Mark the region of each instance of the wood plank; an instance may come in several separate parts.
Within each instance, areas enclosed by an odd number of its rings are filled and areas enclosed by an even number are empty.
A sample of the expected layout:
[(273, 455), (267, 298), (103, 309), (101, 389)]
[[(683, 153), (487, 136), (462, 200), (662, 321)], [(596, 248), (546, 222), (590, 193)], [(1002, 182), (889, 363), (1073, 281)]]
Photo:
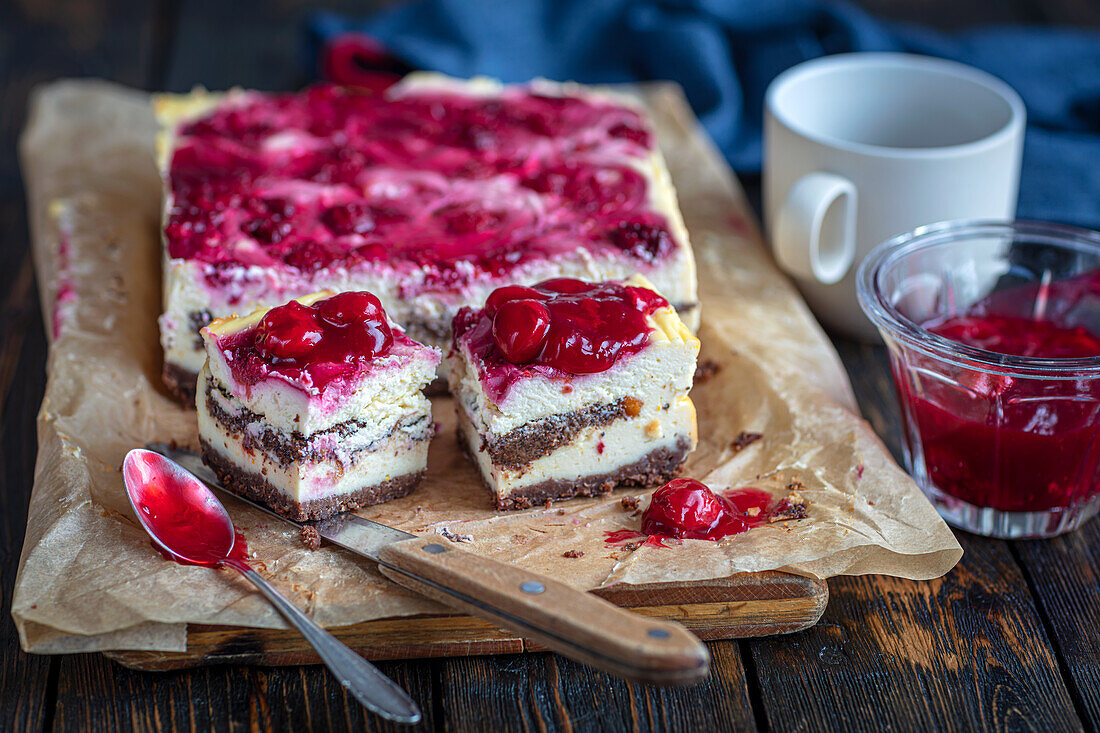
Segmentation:
[[(704, 581), (614, 587), (596, 592), (603, 598), (646, 616), (678, 621), (705, 640), (740, 638), (795, 631), (812, 626), (822, 616), (828, 599), (827, 585), (822, 581), (781, 573), (758, 573)], [(332, 633), (353, 649), (372, 660), (504, 654), (543, 649), (489, 623), (462, 614), (382, 619), (331, 629)], [(272, 665), (314, 664), (320, 661), (310, 646), (294, 630), (194, 625), (188, 629), (188, 649), (184, 652), (121, 651), (108, 653), (111, 658), (133, 669), (165, 670), (224, 663)]]
[(963, 562), (945, 578), (922, 583), (884, 577), (838, 577), (830, 583), (833, 600), (820, 625), (791, 637), (748, 641), (759, 680), (768, 725), (782, 730), (797, 727), (816, 729), (974, 730), (992, 728), (1072, 730), (1082, 727), (1026, 585), (1005, 543), (966, 536), (960, 538), (966, 552)]
[[(298, 730), (398, 730), (365, 711), (322, 666), (269, 670), (223, 665), (194, 670), (153, 674), (131, 671), (98, 655), (71, 655), (62, 660), (55, 726), (57, 730), (105, 730), (192, 730), (229, 731), (252, 730), (275, 731)], [(433, 729), (432, 668), (430, 664), (382, 663), (378, 667), (405, 689), (420, 706), (425, 716), (422, 728)]]
[[(467, 617), (439, 616), (382, 619), (352, 626), (331, 628), (331, 633), (352, 649), (371, 660), (425, 658), (469, 655), (518, 653), (524, 649), (522, 640), (485, 622)], [(107, 653), (109, 657), (133, 669), (148, 670), (171, 670), (204, 665), (228, 663), (276, 666), (320, 663), (317, 654), (296, 630), (195, 625), (188, 628), (187, 652), (124, 651)]]
[(439, 723), (447, 731), (535, 730), (543, 731), (654, 730), (756, 730), (737, 643), (725, 641), (707, 644), (712, 656), (712, 672), (706, 681), (694, 686), (681, 688), (658, 688), (629, 683), (551, 654), (456, 659), (441, 662)]
[(22, 218), (15, 213), (22, 201), (6, 201), (0, 207), (4, 248), (0, 252), (0, 293), (5, 294), (0, 304), (0, 402), (3, 406), (3, 417), (0, 423), (0, 612), (3, 616), (0, 620), (0, 731), (42, 730), (51, 712), (50, 678), (51, 660), (46, 657), (26, 655), (21, 651), (10, 611), (16, 568), (23, 540), (36, 451), (34, 420), (44, 391), (45, 334), (41, 328), (37, 293), (33, 281), (25, 276), (29, 257), (14, 246), (20, 237), (15, 233), (22, 227)]
[[(1042, 615), (1009, 543), (959, 533), (965, 552), (961, 564), (945, 578), (925, 584), (886, 578), (835, 578), (829, 583), (834, 600), (818, 628), (793, 637), (789, 649), (765, 641), (752, 646), (758, 668), (769, 671), (761, 680), (770, 722), (780, 725), (791, 720), (781, 702), (795, 681), (784, 670), (795, 664), (803, 671), (796, 684), (812, 688), (811, 707), (799, 711), (854, 726), (973, 728), (1006, 723), (1078, 726), (1082, 684), (1095, 687), (1096, 646), (1078, 635), (1090, 627), (1087, 607), (1090, 589), (1086, 577), (1065, 579), (1083, 568), (1068, 550), (1063, 558), (1046, 558), (1065, 565), (1062, 577), (1043, 577), (1038, 598), (1052, 600), (1067, 590), (1059, 584), (1081, 582), (1081, 600), (1073, 599), (1047, 615), (1058, 619), (1054, 626), (1079, 641), (1080, 647), (1066, 647), (1060, 634), (1053, 648)], [(833, 339), (852, 379), (862, 412), (900, 461), (902, 452), (900, 418), (885, 348)], [(1074, 662), (1078, 682), (1068, 689), (1058, 669), (1058, 652)], [(1097, 620), (1097, 582), (1094, 571), (1091, 589), (1093, 621)], [(1045, 543), (1018, 543), (1030, 547), (1045, 547)]]
[[(85, 0), (72, 3), (5, 3), (0, 6), (0, 96), (5, 100), (0, 125), (0, 308), (0, 396), (4, 409), (0, 458), (0, 544), (2, 615), (0, 634), (0, 730), (41, 730), (50, 726), (54, 715), (54, 687), (59, 681), (60, 659), (22, 654), (10, 616), (11, 596), (16, 568), (23, 539), (36, 452), (35, 418), (44, 392), (46, 343), (29, 257), (29, 239), (15, 147), (25, 121), (27, 96), (35, 85), (62, 76), (104, 76), (136, 86), (147, 86), (151, 80), (146, 62), (161, 36), (155, 21), (156, 5), (139, 0)], [(109, 698), (115, 691), (108, 689), (91, 692)]]
[(0, 407), (4, 411), (0, 429), (0, 634), (0, 730), (42, 730), (52, 715), (51, 669), (56, 670), (56, 662), (46, 657), (33, 657), (22, 653), (10, 613), (15, 575), (23, 540), (36, 451), (35, 417), (44, 389), (44, 365), (46, 346), (30, 262), (25, 209), (17, 167), (15, 143), (25, 115), (24, 102), (32, 84), (52, 68), (42, 55), (43, 34), (30, 29), (16, 4), (0, 6), (0, 94), (5, 102), (0, 118), (0, 316)]
[(0, 3), (0, 90), (4, 103), (0, 117), (0, 186), (0, 197), (21, 196), (18, 161), (14, 153), (17, 138), (24, 125), (28, 95), (35, 85), (63, 76), (101, 76), (139, 87), (149, 86), (149, 66), (141, 61), (149, 58), (161, 39), (154, 12), (157, 4), (136, 0), (85, 0), (71, 3)]
[(1069, 684), (1079, 715), (1088, 722), (1092, 730), (1100, 730), (1100, 661), (1096, 633), (1100, 625), (1100, 522), (1094, 519), (1076, 532), (1044, 541), (1021, 541), (1013, 543), (1014, 552), (1037, 599), (1046, 625), (1056, 651), (1060, 667)]

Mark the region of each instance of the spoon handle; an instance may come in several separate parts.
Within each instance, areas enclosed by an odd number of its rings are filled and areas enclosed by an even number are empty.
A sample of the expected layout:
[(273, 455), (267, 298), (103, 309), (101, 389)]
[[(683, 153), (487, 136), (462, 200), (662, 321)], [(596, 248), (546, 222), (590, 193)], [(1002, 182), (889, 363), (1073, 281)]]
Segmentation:
[(281, 614), (285, 619), (297, 628), (318, 653), (327, 667), (347, 690), (367, 709), (384, 718), (398, 723), (415, 724), (422, 718), (419, 708), (403, 689), (383, 674), (374, 666), (334, 637), (295, 606), (262, 576), (245, 564), (234, 560), (224, 563), (233, 568), (250, 580)]

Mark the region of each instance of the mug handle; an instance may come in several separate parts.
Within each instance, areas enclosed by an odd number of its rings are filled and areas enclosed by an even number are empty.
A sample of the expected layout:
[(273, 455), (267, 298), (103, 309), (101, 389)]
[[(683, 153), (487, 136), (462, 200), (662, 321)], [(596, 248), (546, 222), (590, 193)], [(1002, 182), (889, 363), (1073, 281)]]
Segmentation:
[(857, 201), (857, 192), (853, 183), (844, 177), (829, 173), (815, 172), (802, 177), (792, 187), (778, 213), (773, 234), (773, 249), (779, 265), (792, 276), (825, 284), (834, 284), (843, 278), (853, 263), (855, 251), (855, 221)]

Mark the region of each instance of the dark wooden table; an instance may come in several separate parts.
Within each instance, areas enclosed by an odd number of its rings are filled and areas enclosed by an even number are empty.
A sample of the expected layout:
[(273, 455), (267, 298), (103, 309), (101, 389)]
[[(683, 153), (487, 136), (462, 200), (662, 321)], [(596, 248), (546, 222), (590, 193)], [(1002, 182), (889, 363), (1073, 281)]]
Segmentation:
[[(802, 633), (774, 638), (712, 643), (713, 673), (706, 683), (689, 689), (661, 689), (630, 685), (549, 654), (382, 663), (381, 669), (407, 688), (425, 712), (424, 727), (460, 730), (730, 730), (1100, 729), (1100, 520), (1075, 534), (1048, 541), (1006, 542), (959, 534), (966, 556), (947, 577), (923, 584), (884, 577), (835, 578), (829, 582), (832, 598), (821, 624)], [(21, 653), (9, 610), (36, 457), (34, 418), (43, 394), (46, 342), (29, 253), (24, 202), (14, 150), (31, 86), (60, 76), (101, 76), (146, 89), (186, 90), (196, 82), (218, 89), (235, 84), (272, 89), (299, 85), (301, 7), (292, 0), (265, 3), (258, 0), (113, 0), (34, 2), (0, 4), (0, 399), (2, 405), (0, 477), (0, 730), (94, 729), (266, 730), (386, 728), (364, 712), (321, 667), (216, 667), (176, 673), (146, 674), (130, 671), (97, 655), (33, 656)], [(1100, 24), (1100, 7), (1089, 0), (863, 0), (875, 12), (950, 28), (988, 22)], [(898, 457), (898, 417), (883, 350), (836, 339), (865, 415)], [(746, 180), (750, 194), (759, 182)]]

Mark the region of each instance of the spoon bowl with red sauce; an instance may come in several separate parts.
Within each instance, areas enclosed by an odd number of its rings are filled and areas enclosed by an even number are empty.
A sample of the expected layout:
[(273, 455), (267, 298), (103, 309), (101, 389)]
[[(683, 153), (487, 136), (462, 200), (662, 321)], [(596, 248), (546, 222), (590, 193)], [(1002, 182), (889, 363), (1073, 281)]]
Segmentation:
[(1049, 537), (1075, 529), (1100, 511), (1100, 232), (1033, 222), (958, 222), (926, 226), (881, 245), (864, 260), (856, 280), (860, 303), (887, 345), (903, 420), (905, 458), (911, 473), (945, 519), (954, 526), (983, 535), (1007, 538)]
[(296, 607), (247, 563), (247, 550), (243, 538), (236, 530), (223, 505), (205, 484), (172, 460), (150, 450), (136, 449), (128, 453), (123, 464), (123, 477), (129, 499), (136, 516), (155, 544), (168, 558), (185, 565), (232, 568), (248, 578), (285, 618), (303, 634), (341, 684), (368, 709), (382, 717), (396, 722), (412, 724), (420, 721), (420, 710), (404, 691), (368, 662), (336, 639)]

